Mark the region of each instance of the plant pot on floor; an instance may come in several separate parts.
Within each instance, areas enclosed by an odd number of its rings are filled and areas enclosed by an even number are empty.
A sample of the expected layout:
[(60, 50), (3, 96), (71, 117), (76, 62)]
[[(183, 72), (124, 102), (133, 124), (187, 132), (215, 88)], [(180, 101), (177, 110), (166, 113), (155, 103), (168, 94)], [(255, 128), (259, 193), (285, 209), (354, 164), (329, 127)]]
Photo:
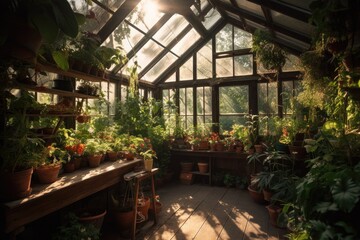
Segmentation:
[(129, 210), (131, 209), (127, 210), (115, 210), (113, 213), (115, 221), (116, 227), (118, 229), (121, 231), (130, 230), (132, 226), (134, 218), (134, 211), (133, 209)]
[(208, 173), (209, 168), (209, 164), (207, 163), (203, 163), (199, 162), (198, 164), (198, 168), (200, 173)]
[(90, 208), (88, 209), (84, 209), (80, 211), (76, 214), (79, 219), (79, 223), (80, 222), (84, 224), (91, 224), (95, 226), (96, 228), (100, 230), (103, 224), (103, 221), (105, 216), (107, 212), (106, 210), (94, 208)]
[(286, 226), (287, 225), (283, 226), (283, 225), (279, 220), (279, 216), (283, 208), (277, 205), (268, 205), (266, 207), (268, 211), (270, 220), (270, 224), (275, 227), (281, 228), (285, 228)]
[(264, 196), (262, 191), (260, 191), (256, 190), (254, 186), (250, 185), (248, 187), (248, 191), (250, 195), (254, 202), (261, 204), (264, 204), (265, 202)]
[(2, 173), (0, 177), (0, 201), (10, 201), (19, 199), (24, 198), (30, 195), (32, 190), (30, 187), (31, 180), (33, 172), (33, 168), (30, 168), (20, 171)]
[(61, 167), (61, 163), (57, 163), (59, 164), (51, 165), (44, 165), (36, 168), (36, 172), (38, 179), (40, 183), (49, 184), (54, 182), (57, 181), (58, 177)]
[(141, 199), (139, 199), (137, 207), (137, 211), (141, 213), (145, 218), (146, 221), (148, 218), (148, 213), (150, 206), (150, 199), (149, 197), (145, 197)]

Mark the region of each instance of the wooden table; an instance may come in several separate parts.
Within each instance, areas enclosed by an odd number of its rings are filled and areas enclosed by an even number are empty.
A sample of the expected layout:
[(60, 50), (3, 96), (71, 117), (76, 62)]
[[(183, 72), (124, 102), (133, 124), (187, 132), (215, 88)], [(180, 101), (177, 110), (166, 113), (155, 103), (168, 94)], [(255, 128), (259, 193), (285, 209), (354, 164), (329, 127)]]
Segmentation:
[(26, 198), (1, 204), (1, 230), (6, 234), (10, 234), (15, 232), (23, 226), (62, 208), (102, 190), (107, 188), (123, 180), (123, 175), (133, 170), (135, 166), (142, 164), (142, 160), (136, 159), (131, 161), (119, 160), (112, 162), (108, 162), (102, 163), (98, 168), (86, 168), (78, 170), (72, 173), (61, 175), (57, 181), (51, 184), (37, 184), (32, 187), (32, 194)]

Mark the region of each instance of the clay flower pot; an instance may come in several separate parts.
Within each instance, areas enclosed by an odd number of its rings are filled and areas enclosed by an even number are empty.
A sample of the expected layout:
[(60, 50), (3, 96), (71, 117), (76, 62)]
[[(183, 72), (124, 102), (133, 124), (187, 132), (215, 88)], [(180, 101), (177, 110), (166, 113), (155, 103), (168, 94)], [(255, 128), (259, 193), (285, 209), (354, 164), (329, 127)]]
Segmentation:
[(49, 184), (54, 182), (57, 181), (58, 177), (61, 167), (61, 163), (57, 163), (59, 164), (51, 165), (44, 165), (36, 168), (36, 173), (38, 177), (38, 179), (40, 183)]

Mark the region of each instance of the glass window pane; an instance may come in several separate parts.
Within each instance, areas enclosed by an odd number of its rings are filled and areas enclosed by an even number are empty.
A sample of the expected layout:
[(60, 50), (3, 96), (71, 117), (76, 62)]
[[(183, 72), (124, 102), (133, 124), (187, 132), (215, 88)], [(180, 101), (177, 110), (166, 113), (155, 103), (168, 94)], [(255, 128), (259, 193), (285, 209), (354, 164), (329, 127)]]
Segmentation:
[(232, 33), (232, 25), (228, 24), (220, 31), (216, 34), (216, 52), (222, 52), (229, 51), (233, 50), (232, 41), (233, 38)]
[(177, 59), (173, 54), (169, 53), (167, 53), (159, 62), (144, 75), (143, 79), (147, 80), (152, 82), (153, 81), (168, 68), (171, 64), (177, 60)]
[(232, 125), (235, 124), (239, 124), (244, 125), (245, 123), (245, 121), (244, 116), (221, 116), (219, 117), (220, 129), (221, 134), (224, 131), (230, 131), (232, 129)]
[(115, 92), (116, 84), (114, 83), (110, 83), (109, 86), (109, 94), (110, 110), (110, 115), (114, 115), (115, 113), (115, 105), (116, 99)]
[(249, 112), (249, 93), (247, 84), (242, 86), (238, 86), (220, 87), (219, 90), (219, 99), (220, 103), (219, 106), (220, 110), (220, 114), (245, 114)]
[(231, 57), (229, 58), (224, 58), (216, 59), (216, 77), (228, 77), (233, 76), (233, 58)]
[(287, 115), (288, 114), (292, 114), (293, 110), (293, 108), (292, 104), (293, 104), (292, 100), (294, 92), (293, 91), (293, 81), (285, 81), (287, 82), (282, 82), (282, 90), (283, 90), (281, 94), (282, 98), (282, 104), (283, 114)]
[(180, 80), (192, 80), (193, 78), (193, 58), (190, 58), (188, 61), (183, 64), (180, 68)]
[(211, 115), (212, 113), (212, 100), (211, 87), (198, 87), (197, 90), (197, 99), (196, 97), (197, 105), (197, 114), (200, 115), (206, 114)]
[(172, 52), (179, 56), (180, 56), (185, 52), (193, 45), (197, 42), (196, 41), (200, 39), (200, 35), (193, 29), (192, 29), (174, 46), (171, 50)]
[(297, 56), (290, 54), (287, 57), (286, 63), (285, 64), (282, 69), (283, 72), (295, 71), (299, 71), (301, 69), (300, 60)]
[(185, 115), (186, 111), (186, 99), (187, 101), (186, 94), (186, 89), (184, 88), (180, 88), (179, 91), (179, 107), (180, 115)]
[(276, 114), (278, 109), (277, 92), (277, 82), (272, 82), (274, 83), (262, 83), (258, 84), (258, 106), (259, 114)]
[(221, 16), (219, 12), (214, 8), (213, 8), (206, 14), (205, 18), (204, 25), (207, 30), (211, 29), (221, 18)]
[(176, 80), (176, 72), (172, 74), (165, 82), (175, 82)]
[(204, 87), (204, 95), (205, 101), (204, 99), (205, 105), (205, 114), (211, 115), (212, 113), (212, 91), (211, 87)]
[(235, 50), (240, 49), (252, 48), (252, 34), (241, 29), (234, 27), (234, 48)]
[(121, 85), (121, 100), (123, 103), (126, 99), (127, 95), (127, 89), (128, 87), (124, 85)]
[(236, 76), (247, 75), (252, 75), (253, 73), (253, 55), (251, 54), (247, 55), (237, 56), (234, 57), (235, 70), (235, 74)]
[(186, 99), (187, 97), (186, 104), (186, 110), (187, 108), (186, 113), (188, 115), (193, 115), (194, 110), (193, 107), (193, 88), (187, 88), (186, 91)]
[(197, 105), (196, 103), (197, 110), (197, 114), (200, 115), (204, 114), (204, 88), (202, 87), (198, 87), (197, 90), (197, 95), (196, 99)]
[(212, 78), (212, 41), (209, 41), (208, 43), (197, 52), (197, 79), (205, 79)]
[(179, 35), (179, 34), (188, 24), (184, 17), (178, 14), (174, 14), (158, 31), (153, 37), (154, 39), (158, 41), (165, 46), (166, 46)]

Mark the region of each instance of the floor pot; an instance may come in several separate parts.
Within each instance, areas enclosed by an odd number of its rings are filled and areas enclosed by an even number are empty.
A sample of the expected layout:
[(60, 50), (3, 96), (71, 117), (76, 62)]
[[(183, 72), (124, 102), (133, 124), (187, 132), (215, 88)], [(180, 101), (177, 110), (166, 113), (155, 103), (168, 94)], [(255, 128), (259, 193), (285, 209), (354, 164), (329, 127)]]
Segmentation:
[(263, 191), (264, 199), (268, 202), (270, 202), (273, 194), (272, 191), (265, 189)]
[(100, 164), (102, 158), (102, 154), (93, 154), (95, 155), (91, 155), (88, 157), (88, 161), (89, 167), (94, 168), (98, 167)]
[(180, 163), (181, 167), (181, 172), (191, 172), (194, 164), (193, 162), (182, 162)]
[(25, 170), (12, 172), (2, 173), (0, 179), (0, 200), (3, 201), (9, 201), (23, 198), (28, 196), (31, 194), (31, 190), (30, 185), (33, 172), (33, 168), (30, 168)]
[(107, 212), (105, 211), (107, 210), (92, 208), (94, 209), (88, 208), (90, 209), (84, 209), (80, 211), (76, 214), (80, 222), (84, 224), (91, 224), (95, 226), (96, 228), (100, 230), (102, 226), (104, 218)]
[(137, 211), (141, 213), (145, 218), (146, 221), (148, 218), (148, 213), (150, 206), (150, 198), (148, 197), (144, 197), (143, 199), (139, 199), (137, 209)]
[(278, 221), (280, 213), (281, 213), (282, 209), (280, 206), (274, 205), (268, 205), (266, 207), (268, 211), (270, 220), (270, 224), (275, 227), (282, 228), (281, 224), (279, 224), (279, 221)]
[(40, 183), (49, 184), (54, 182), (57, 181), (59, 173), (61, 168), (61, 164), (57, 164), (55, 165), (47, 165), (41, 166), (36, 168), (36, 172), (38, 179)]
[(209, 164), (207, 163), (200, 163), (199, 161), (198, 166), (198, 168), (200, 173), (208, 173), (209, 168)]
[(116, 227), (120, 230), (124, 231), (125, 230), (130, 230), (132, 226), (134, 218), (134, 210), (122, 211), (119, 210), (114, 212), (114, 220), (115, 218)]
[(255, 190), (253, 186), (251, 185), (248, 186), (248, 191), (250, 195), (254, 202), (261, 204), (265, 203), (265, 201), (264, 196), (262, 191), (259, 191)]

